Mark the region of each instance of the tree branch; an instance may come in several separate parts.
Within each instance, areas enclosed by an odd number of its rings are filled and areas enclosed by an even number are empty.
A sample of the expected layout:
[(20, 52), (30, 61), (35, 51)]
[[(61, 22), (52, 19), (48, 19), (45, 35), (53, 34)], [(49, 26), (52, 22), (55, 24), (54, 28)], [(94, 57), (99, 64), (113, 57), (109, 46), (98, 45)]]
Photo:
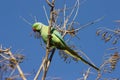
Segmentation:
[(51, 8), (50, 13), (50, 19), (49, 23), (48, 36), (47, 45), (46, 50), (45, 63), (44, 68), (45, 68), (42, 78), (42, 80), (46, 80), (45, 79), (48, 69), (49, 66), (47, 65), (50, 64), (50, 60), (49, 62), (48, 58), (50, 50), (50, 43), (52, 36), (51, 38), (51, 34), (52, 22), (54, 18), (53, 18), (54, 4), (55, 0), (52, 0), (51, 4), (48, 0), (46, 0), (46, 1)]
[[(15, 58), (10, 50), (10, 48), (8, 48), (4, 50), (2, 49), (0, 49), (0, 53), (2, 53), (6, 54), (10, 56), (9, 60), (11, 60), (16, 66), (20, 75), (20, 76), (23, 80), (27, 80), (24, 74), (17, 61), (16, 58)], [(4, 58), (5, 58), (5, 57), (4, 56)], [(8, 58), (7, 57), (7, 59), (8, 59)]]

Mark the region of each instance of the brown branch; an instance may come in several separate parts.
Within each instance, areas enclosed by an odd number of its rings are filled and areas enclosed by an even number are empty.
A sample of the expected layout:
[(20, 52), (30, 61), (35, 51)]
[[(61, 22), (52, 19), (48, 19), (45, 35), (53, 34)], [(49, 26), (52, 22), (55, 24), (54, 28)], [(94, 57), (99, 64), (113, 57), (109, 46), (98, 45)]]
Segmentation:
[(53, 18), (54, 4), (55, 0), (52, 0), (51, 4), (48, 0), (46, 0), (46, 1), (51, 8), (50, 13), (50, 19), (49, 24), (48, 35), (47, 44), (46, 51), (45, 62), (44, 69), (45, 67), (44, 72), (42, 78), (42, 80), (46, 80), (45, 79), (48, 69), (49, 66), (47, 65), (50, 64), (50, 60), (49, 62), (48, 57), (50, 50), (50, 45), (51, 35), (51, 31)]

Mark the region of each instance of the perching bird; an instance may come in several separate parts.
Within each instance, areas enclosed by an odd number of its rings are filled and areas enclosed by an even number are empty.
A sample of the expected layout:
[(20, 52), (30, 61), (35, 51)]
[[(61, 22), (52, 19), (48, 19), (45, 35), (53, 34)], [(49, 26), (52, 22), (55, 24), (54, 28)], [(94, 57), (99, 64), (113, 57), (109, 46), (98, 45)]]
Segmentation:
[[(84, 59), (73, 50), (68, 46), (67, 45), (63, 39), (60, 33), (54, 28), (51, 29), (51, 34), (52, 38), (51, 39), (50, 46), (52, 46), (58, 49), (62, 50), (66, 53), (75, 58), (78, 60), (80, 60), (86, 64), (87, 64), (92, 67), (98, 71), (99, 71), (99, 68), (98, 68), (94, 65), (90, 63)], [(39, 32), (42, 37), (44, 42), (47, 43), (48, 32), (49, 26), (47, 26), (39, 22), (35, 22), (32, 26), (33, 31), (35, 32)]]

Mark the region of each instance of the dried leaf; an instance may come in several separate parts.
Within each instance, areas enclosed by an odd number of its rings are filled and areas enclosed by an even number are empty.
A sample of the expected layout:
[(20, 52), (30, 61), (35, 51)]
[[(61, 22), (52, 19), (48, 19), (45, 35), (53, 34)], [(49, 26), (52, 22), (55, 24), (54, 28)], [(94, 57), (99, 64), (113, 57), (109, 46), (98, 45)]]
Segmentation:
[(105, 39), (108, 32), (103, 32), (102, 35), (102, 39)]
[(96, 35), (99, 36), (102, 31), (101, 29), (100, 29), (96, 31)]
[(109, 59), (109, 63), (111, 64), (111, 68), (114, 69), (115, 69), (117, 63), (120, 58), (120, 56), (118, 52), (115, 52)]

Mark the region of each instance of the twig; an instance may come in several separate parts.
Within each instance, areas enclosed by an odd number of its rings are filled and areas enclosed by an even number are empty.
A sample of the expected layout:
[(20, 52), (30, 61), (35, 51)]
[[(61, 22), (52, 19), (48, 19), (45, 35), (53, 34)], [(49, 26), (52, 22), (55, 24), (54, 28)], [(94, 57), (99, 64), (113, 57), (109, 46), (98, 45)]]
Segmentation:
[(45, 63), (45, 59), (43, 59), (43, 60), (40, 67), (39, 68), (36, 75), (35, 74), (34, 80), (37, 80), (40, 73)]
[(76, 32), (88, 26), (98, 22), (102, 20), (104, 17), (100, 17), (102, 18), (99, 18), (86, 24), (82, 26), (81, 26), (78, 28), (77, 29), (68, 31), (68, 30), (65, 32), (70, 33)]
[(92, 68), (88, 68), (88, 69), (84, 75), (84, 80), (88, 80), (87, 79), (90, 73), (90, 69)]
[(27, 80), (24, 74), (17, 61), (16, 58), (15, 58), (10, 50), (10, 48), (4, 50), (0, 49), (0, 53), (4, 53), (10, 56), (13, 61), (13, 62), (16, 66), (19, 72), (20, 76), (23, 80)]
[(52, 8), (54, 7), (54, 4), (55, 0), (52, 0), (52, 4), (51, 2), (48, 1), (50, 0), (46, 0), (47, 4)]
[(1, 56), (6, 60), (9, 60), (9, 58), (1, 54), (0, 55)]
[[(66, 26), (68, 22), (74, 11), (77, 5), (78, 1), (77, 0), (74, 6), (69, 15), (64, 21), (64, 26), (63, 24), (64, 31), (63, 29), (64, 32), (62, 37), (64, 37), (65, 36), (67, 32), (66, 31)], [(65, 16), (66, 5), (64, 8), (64, 14)], [(75, 20), (75, 15), (74, 18)], [(78, 7), (78, 9), (79, 9), (79, 8)]]
[(46, 18), (49, 24), (48, 14), (47, 16), (47, 14), (45, 6), (43, 6), (44, 12), (45, 12)]
[[(6, 79), (7, 80), (19, 80), (17, 78), (21, 77), (19, 76), (21, 75), (15, 75)], [(32, 74), (25, 74), (27, 76)]]
[(36, 16), (32, 16), (34, 17), (34, 21), (37, 22), (37, 17)]
[(72, 15), (77, 5), (78, 1), (77, 0), (70, 14), (67, 19), (69, 20), (69, 19)]
[(20, 75), (23, 80), (27, 80), (26, 77), (25, 77), (23, 72), (20, 67), (16, 61), (17, 61), (15, 57), (13, 55), (11, 51), (8, 52), (8, 53), (11, 57), (11, 58), (15, 60), (15, 63)]
[(104, 27), (100, 27), (97, 29), (101, 29), (109, 31), (117, 34), (120, 33), (119, 31), (114, 30)]
[(66, 3), (64, 6), (63, 13), (63, 18), (64, 16), (63, 20), (64, 18), (64, 23), (63, 28), (66, 28), (66, 22), (69, 20), (66, 20)]
[(79, 4), (80, 6), (79, 1), (80, 0), (77, 0), (78, 6), (75, 14), (71, 23), (72, 26), (78, 14), (79, 8)]
[(32, 23), (31, 23), (26, 19), (24, 17), (20, 16), (20, 18), (23, 18), (21, 19), (29, 25), (32, 25)]

